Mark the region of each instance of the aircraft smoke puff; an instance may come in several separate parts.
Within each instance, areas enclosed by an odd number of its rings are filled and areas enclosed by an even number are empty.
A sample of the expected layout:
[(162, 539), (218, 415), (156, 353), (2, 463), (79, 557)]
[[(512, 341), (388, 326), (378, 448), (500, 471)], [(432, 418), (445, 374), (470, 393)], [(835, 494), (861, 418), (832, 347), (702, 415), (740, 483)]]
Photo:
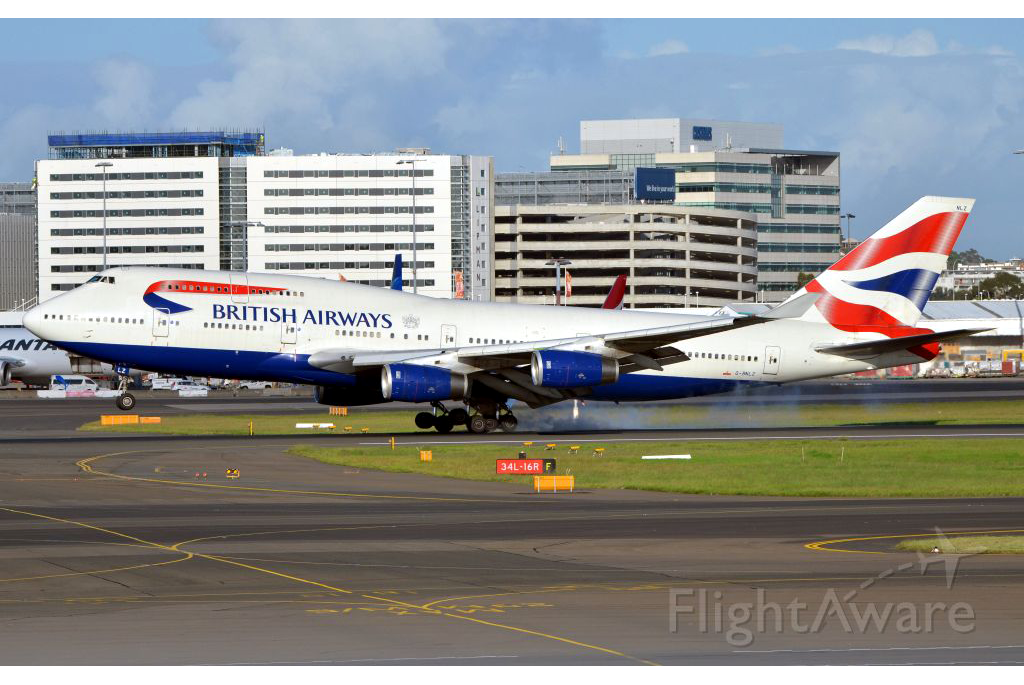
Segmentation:
[(228, 294), (237, 295), (268, 294), (284, 291), (286, 288), (271, 288), (263, 286), (256, 286), (185, 280), (165, 280), (152, 283), (146, 290), (142, 299), (149, 306), (155, 309), (167, 310), (170, 315), (189, 311), (193, 308), (171, 301), (155, 293), (158, 291), (195, 295), (207, 295)]

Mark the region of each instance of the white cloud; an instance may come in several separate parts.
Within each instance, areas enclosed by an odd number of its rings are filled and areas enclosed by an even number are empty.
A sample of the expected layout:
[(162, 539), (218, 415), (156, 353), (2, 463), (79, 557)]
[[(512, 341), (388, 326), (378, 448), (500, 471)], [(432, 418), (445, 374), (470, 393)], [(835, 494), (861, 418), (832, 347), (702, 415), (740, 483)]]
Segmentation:
[(859, 39), (851, 39), (842, 41), (837, 45), (837, 49), (863, 51), (900, 57), (922, 57), (936, 55), (939, 51), (938, 44), (933, 34), (929, 31), (922, 29), (917, 29), (904, 36), (874, 35)]
[(102, 94), (93, 106), (99, 120), (107, 126), (129, 128), (138, 126), (138, 122), (148, 122), (153, 112), (153, 78), (149, 69), (139, 62), (120, 60), (108, 60), (98, 64), (94, 71), (96, 81)]
[(655, 57), (666, 56), (687, 53), (689, 50), (687, 45), (681, 41), (673, 39), (669, 39), (654, 45), (648, 50), (647, 57)]
[(362, 90), (393, 89), (398, 85), (442, 71), (448, 42), (435, 22), (414, 20), (360, 21), (263, 20), (218, 23), (218, 32), (234, 47), (229, 58), (235, 71), (227, 80), (206, 80), (199, 84), (197, 93), (181, 102), (171, 113), (169, 123), (175, 126), (223, 125), (230, 122), (258, 125), (275, 120), (296, 123), (306, 119), (308, 126), (325, 131), (344, 124), (330, 115), (334, 100), (344, 101)]

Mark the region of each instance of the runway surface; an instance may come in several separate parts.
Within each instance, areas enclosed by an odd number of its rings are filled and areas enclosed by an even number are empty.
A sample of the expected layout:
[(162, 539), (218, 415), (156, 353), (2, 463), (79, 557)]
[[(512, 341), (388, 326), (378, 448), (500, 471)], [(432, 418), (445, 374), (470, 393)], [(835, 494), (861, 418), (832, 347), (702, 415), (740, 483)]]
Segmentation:
[[(1024, 560), (1013, 556), (935, 557), (893, 552), (894, 536), (1023, 529), (1022, 499), (948, 500), (834, 500), (687, 496), (627, 491), (585, 491), (567, 495), (535, 495), (523, 484), (475, 483), (325, 465), (285, 454), (293, 440), (109, 440), (0, 443), (0, 664), (803, 664), (1024, 663)], [(240, 480), (225, 480), (226, 468), (240, 468)]]
[[(731, 411), (747, 408), (789, 406), (805, 404), (877, 404), (918, 402), (968, 402), (984, 400), (1024, 400), (1024, 378), (1001, 379), (918, 379), (901, 381), (825, 380), (746, 389), (723, 394), (639, 405), (627, 403), (618, 406), (625, 409), (641, 406), (683, 405), (717, 407)], [(39, 400), (26, 392), (0, 391), (0, 435), (16, 435), (39, 434), (57, 436), (53, 431), (71, 431), (84, 423), (96, 420), (100, 413), (116, 413), (112, 399)], [(265, 397), (249, 392), (234, 398), (229, 391), (213, 391), (208, 398), (183, 398), (161, 391), (138, 393), (137, 413), (165, 416), (201, 413), (246, 415), (325, 412), (325, 408), (308, 397)], [(351, 407), (351, 412), (423, 409), (421, 405), (389, 403), (367, 407)], [(594, 407), (608, 412), (617, 406), (604, 403), (590, 403)]]

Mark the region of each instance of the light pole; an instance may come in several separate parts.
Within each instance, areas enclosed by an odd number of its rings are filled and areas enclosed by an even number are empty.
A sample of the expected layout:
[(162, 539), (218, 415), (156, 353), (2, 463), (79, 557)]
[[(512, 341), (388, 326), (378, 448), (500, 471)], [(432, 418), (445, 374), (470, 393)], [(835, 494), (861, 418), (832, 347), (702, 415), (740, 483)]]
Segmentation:
[(847, 218), (847, 240), (852, 242), (852, 237), (851, 233), (850, 222), (851, 219), (856, 218), (856, 215), (851, 213), (840, 215), (840, 219)]
[(551, 266), (555, 266), (555, 302), (556, 306), (561, 305), (561, 267), (571, 265), (571, 261), (564, 258), (556, 258), (546, 262), (546, 265)]
[(412, 270), (413, 294), (417, 294), (417, 236), (416, 213), (416, 186), (415, 182), (416, 174), (416, 170), (415, 166), (416, 162), (423, 160), (409, 159), (397, 161), (398, 165), (407, 164), (411, 165), (412, 177), (412, 245), (413, 251)]
[(107, 168), (113, 166), (111, 162), (104, 161), (95, 164), (95, 167), (102, 168), (102, 176), (103, 180), (102, 189), (102, 200), (103, 204), (102, 215), (102, 238), (103, 244), (102, 253), (102, 268), (105, 272), (107, 268), (107, 192), (106, 188), (107, 176)]

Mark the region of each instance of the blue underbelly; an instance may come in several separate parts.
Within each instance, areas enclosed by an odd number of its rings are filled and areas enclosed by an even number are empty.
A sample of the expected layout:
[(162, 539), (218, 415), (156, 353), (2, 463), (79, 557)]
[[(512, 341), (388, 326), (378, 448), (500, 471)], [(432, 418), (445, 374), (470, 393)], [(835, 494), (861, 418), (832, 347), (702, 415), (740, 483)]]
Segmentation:
[(238, 350), (227, 350), (80, 342), (56, 342), (58, 346), (84, 356), (113, 364), (124, 364), (135, 369), (158, 372), (232, 379), (261, 380), (307, 384), (338, 385), (346, 386), (355, 384), (355, 376), (318, 369), (308, 364), (308, 355)]
[(753, 381), (745, 381), (729, 379), (714, 379), (692, 378), (650, 374), (626, 374), (614, 383), (594, 387), (586, 399), (601, 401), (636, 401), (673, 399), (708, 395), (732, 391), (740, 387), (749, 387), (760, 383)]

